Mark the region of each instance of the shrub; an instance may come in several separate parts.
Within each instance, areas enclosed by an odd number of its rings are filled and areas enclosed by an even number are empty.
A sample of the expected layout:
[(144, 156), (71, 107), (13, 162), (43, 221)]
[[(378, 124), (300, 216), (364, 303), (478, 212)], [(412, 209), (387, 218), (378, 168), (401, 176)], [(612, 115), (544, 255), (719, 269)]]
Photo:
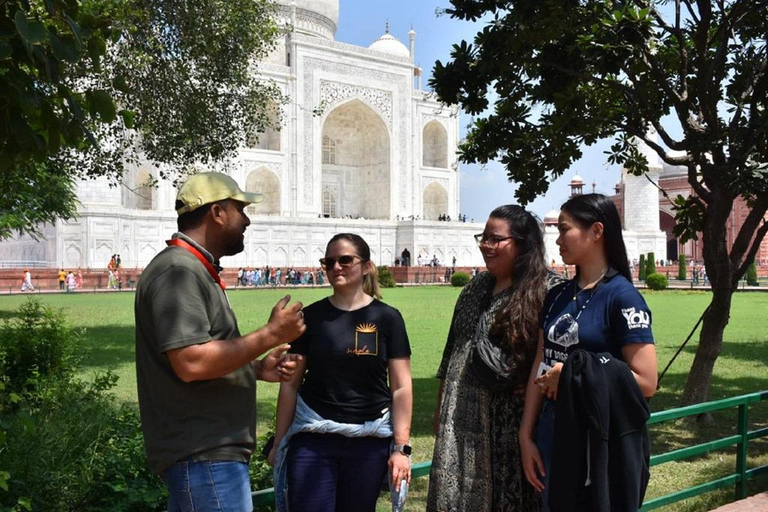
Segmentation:
[(392, 288), (396, 287), (396, 283), (394, 279), (393, 275), (389, 267), (385, 266), (381, 266), (377, 268), (379, 285), (384, 288)]
[(465, 272), (458, 271), (452, 274), (450, 279), (452, 286), (457, 287), (462, 287), (466, 285), (471, 279), (470, 275)]
[(43, 307), (38, 299), (30, 299), (19, 307), (16, 317), (5, 321), (0, 329), (0, 374), (5, 380), (7, 387), (6, 392), (11, 393), (20, 392), (33, 383), (35, 376), (43, 378), (52, 377), (65, 378), (70, 376), (79, 362), (75, 356), (79, 334), (66, 327), (63, 315), (60, 311)]
[(644, 281), (646, 276), (646, 272), (645, 255), (641, 254), (639, 258), (638, 278), (640, 281)]
[(165, 485), (147, 467), (138, 413), (133, 405), (118, 406), (109, 391), (117, 381), (116, 375), (109, 373), (97, 375), (92, 382), (83, 382), (74, 377), (78, 368), (77, 360), (71, 356), (78, 335), (65, 326), (62, 314), (33, 300), (21, 306), (15, 319), (6, 321), (0, 330), (0, 378), (7, 391), (14, 385), (16, 391), (0, 393), (0, 421), (5, 439), (0, 450), (0, 478), (7, 486), (0, 494), (0, 510), (27, 510), (101, 512), (141, 510), (164, 510), (166, 497)]
[(678, 280), (687, 280), (687, 263), (685, 254), (680, 254), (679, 259)]
[(668, 279), (664, 274), (654, 273), (647, 276), (645, 281), (648, 288), (652, 290), (665, 290), (668, 286)]
[(756, 263), (753, 261), (749, 266), (746, 273), (746, 280), (748, 285), (753, 286), (759, 286)]
[(646, 261), (646, 271), (645, 273), (646, 277), (656, 273), (655, 254), (654, 252), (649, 252)]

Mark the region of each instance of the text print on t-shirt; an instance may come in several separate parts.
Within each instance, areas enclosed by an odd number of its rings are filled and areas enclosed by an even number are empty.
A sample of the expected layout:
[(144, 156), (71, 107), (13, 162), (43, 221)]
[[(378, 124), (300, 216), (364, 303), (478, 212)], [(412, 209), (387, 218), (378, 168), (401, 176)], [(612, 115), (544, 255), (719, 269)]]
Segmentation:
[(356, 326), (355, 333), (355, 346), (347, 349), (347, 354), (361, 356), (365, 355), (378, 356), (378, 330), (376, 325), (371, 323), (364, 323)]
[(627, 321), (628, 329), (646, 328), (650, 328), (650, 317), (648, 313), (641, 310), (637, 312), (634, 306), (630, 308), (622, 309), (622, 314)]

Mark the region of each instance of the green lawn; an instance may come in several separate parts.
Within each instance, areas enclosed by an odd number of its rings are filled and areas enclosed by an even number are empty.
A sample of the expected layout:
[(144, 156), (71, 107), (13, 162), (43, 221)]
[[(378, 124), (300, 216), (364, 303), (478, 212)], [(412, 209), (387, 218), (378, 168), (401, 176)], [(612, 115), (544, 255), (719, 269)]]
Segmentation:
[[(407, 325), (413, 351), (414, 413), (413, 429), (414, 461), (431, 460), (433, 440), (431, 422), (437, 393), (437, 382), (434, 375), (439, 362), (458, 290), (450, 287), (418, 287), (384, 290), (384, 299), (402, 312)], [(72, 327), (84, 329), (83, 347), (86, 363), (83, 374), (88, 377), (98, 370), (112, 369), (120, 378), (116, 393), (123, 401), (136, 402), (136, 390), (133, 356), (133, 293), (39, 295), (43, 303), (63, 309)], [(730, 322), (725, 334), (724, 351), (716, 366), (710, 397), (715, 399), (768, 389), (768, 351), (764, 348), (768, 336), (762, 328), (768, 315), (768, 293), (739, 293), (734, 296)], [(664, 367), (688, 333), (709, 301), (708, 292), (646, 292), (645, 296), (653, 312), (654, 331), (657, 342), (660, 368)], [(648, 498), (714, 478), (732, 471), (735, 450), (727, 450), (687, 463), (667, 464), (654, 468)], [(704, 425), (683, 421), (654, 427), (652, 433), (654, 454), (732, 431), (736, 421), (735, 410)], [(264, 325), (274, 303), (285, 294), (286, 290), (236, 290), (230, 292), (231, 302), (238, 316), (242, 333)], [(677, 406), (698, 339), (695, 335), (662, 382), (662, 388), (651, 401), (654, 412)], [(275, 384), (259, 383), (258, 394), (259, 432), (266, 432), (272, 426), (277, 388)], [(672, 506), (669, 510), (704, 510), (729, 499), (729, 493), (713, 493), (704, 499), (689, 500)], [(25, 296), (0, 296), (0, 318), (9, 318)], [(308, 304), (327, 295), (328, 289), (297, 290), (291, 290), (293, 298)], [(762, 404), (750, 410), (755, 425), (768, 426), (768, 404)], [(414, 485), (413, 509), (422, 509), (426, 478)], [(754, 443), (755, 460), (762, 464), (768, 463), (767, 443)]]

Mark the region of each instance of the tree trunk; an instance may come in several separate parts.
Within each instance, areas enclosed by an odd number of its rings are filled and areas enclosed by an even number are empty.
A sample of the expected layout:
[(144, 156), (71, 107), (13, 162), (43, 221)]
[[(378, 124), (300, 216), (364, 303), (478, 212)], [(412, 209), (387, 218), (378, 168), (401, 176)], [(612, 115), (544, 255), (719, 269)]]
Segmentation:
[(698, 347), (695, 354), (694, 360), (687, 378), (682, 398), (682, 406), (690, 405), (707, 401), (715, 362), (723, 349), (723, 334), (729, 320), (732, 295), (730, 288), (718, 287), (713, 290), (712, 307), (704, 318), (700, 335)]
[(715, 362), (722, 351), (724, 331), (729, 321), (732, 296), (734, 289), (733, 276), (739, 267), (731, 262), (726, 237), (726, 221), (733, 206), (733, 200), (714, 192), (705, 215), (702, 233), (703, 237), (703, 255), (707, 273), (713, 293), (710, 310), (705, 314), (694, 360), (687, 378), (682, 398), (682, 405), (690, 405), (707, 401)]

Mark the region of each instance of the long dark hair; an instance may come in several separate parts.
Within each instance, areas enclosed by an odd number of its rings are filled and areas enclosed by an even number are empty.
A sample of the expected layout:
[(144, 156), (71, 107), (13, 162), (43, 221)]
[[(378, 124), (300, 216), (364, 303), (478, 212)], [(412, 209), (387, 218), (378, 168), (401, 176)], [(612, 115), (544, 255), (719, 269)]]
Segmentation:
[(506, 205), (495, 208), (490, 214), (490, 218), (500, 219), (507, 223), (517, 249), (517, 256), (509, 263), (512, 267), (512, 289), (506, 302), (498, 312), (490, 328), (490, 334), (500, 337), (507, 351), (520, 368), (521, 374), (527, 378), (534, 358), (538, 339), (539, 315), (542, 308), (546, 290), (547, 270), (545, 260), (545, 250), (542, 225), (536, 216), (517, 205)]
[(331, 238), (326, 247), (326, 255), (332, 244), (341, 240), (346, 240), (354, 246), (358, 256), (363, 260), (363, 265), (369, 266), (369, 273), (363, 276), (363, 291), (370, 296), (378, 299), (382, 298), (379, 287), (378, 278), (378, 272), (377, 267), (370, 261), (370, 250), (369, 246), (361, 236), (353, 233), (338, 233)]
[(561, 210), (569, 214), (577, 224), (586, 229), (590, 227), (596, 222), (602, 223), (604, 228), (603, 235), (605, 256), (609, 265), (614, 268), (631, 282), (633, 277), (630, 272), (626, 249), (623, 238), (620, 218), (615, 204), (605, 196), (601, 194), (591, 193), (593, 194), (575, 195), (562, 205)]

